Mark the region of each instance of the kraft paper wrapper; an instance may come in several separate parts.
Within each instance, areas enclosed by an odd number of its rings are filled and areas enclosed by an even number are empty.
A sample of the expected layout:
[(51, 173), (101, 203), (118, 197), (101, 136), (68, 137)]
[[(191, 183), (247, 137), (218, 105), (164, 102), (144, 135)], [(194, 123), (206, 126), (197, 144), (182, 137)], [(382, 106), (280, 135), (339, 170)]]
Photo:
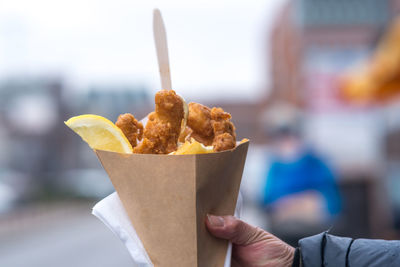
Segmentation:
[(208, 154), (184, 155), (124, 154), (97, 150), (96, 153), (115, 188), (133, 225), (139, 236), (151, 260), (156, 267), (222, 267), (226, 256), (228, 242), (214, 237), (206, 230), (205, 221), (207, 213), (222, 215), (233, 215), (238, 195), (249, 142), (244, 142), (232, 150)]

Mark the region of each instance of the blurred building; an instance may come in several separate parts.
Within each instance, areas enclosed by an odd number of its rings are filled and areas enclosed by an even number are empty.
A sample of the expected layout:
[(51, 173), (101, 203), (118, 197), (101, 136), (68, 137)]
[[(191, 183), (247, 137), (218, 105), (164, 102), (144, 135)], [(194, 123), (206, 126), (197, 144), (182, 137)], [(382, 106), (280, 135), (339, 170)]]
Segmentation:
[(350, 1), (338, 0), (323, 1), (313, 0), (299, 0), (297, 1), (289, 1), (277, 17), (272, 35), (272, 94), (272, 98), (284, 100), (299, 104), (322, 109), (334, 108), (340, 105), (340, 101), (333, 98), (338, 92), (335, 86), (338, 75), (355, 63), (365, 58), (370, 50), (376, 42), (387, 24), (398, 12), (400, 4), (399, 0), (354, 0)]
[(62, 86), (58, 79), (48, 78), (43, 79), (37, 78), (23, 78), (11, 78), (0, 83), (0, 104), (1, 108), (0, 117), (1, 126), (3, 133), (2, 155), (6, 155), (1, 162), (2, 169), (0, 175), (0, 180), (10, 183), (19, 194), (24, 198), (30, 198), (32, 194), (40, 189), (41, 185), (50, 183), (48, 173), (54, 172), (60, 168), (60, 148), (63, 144), (61, 129), (57, 126), (62, 114), (66, 112), (66, 106), (61, 102)]
[[(144, 116), (148, 110), (150, 100), (145, 87), (128, 85), (124, 86), (114, 85), (95, 87), (81, 92), (71, 91), (60, 78), (46, 77), (15, 77), (0, 82), (0, 147), (2, 151), (0, 161), (0, 185), (5, 184), (13, 189), (21, 200), (42, 197), (55, 196), (60, 193), (74, 193), (91, 196), (89, 192), (85, 192), (81, 190), (97, 192), (103, 195), (107, 189), (109, 193), (112, 188), (101, 169), (100, 165), (86, 144), (63, 124), (70, 117), (82, 114), (98, 114), (115, 121), (120, 113), (130, 112), (139, 117)], [(79, 186), (91, 179), (95, 180), (92, 186)]]
[(310, 0), (288, 1), (277, 17), (271, 39), (271, 58), (272, 84), (271, 93), (268, 100), (268, 104), (281, 101), (300, 107), (305, 115), (304, 135), (308, 142), (325, 154), (340, 173), (340, 183), (345, 199), (345, 219), (341, 223), (343, 233), (355, 236), (383, 236), (391, 231), (392, 217), (389, 211), (389, 201), (386, 188), (387, 180), (386, 164), (388, 159), (385, 150), (388, 141), (386, 137), (388, 133), (384, 108), (358, 108), (350, 105), (342, 99), (339, 89), (341, 76), (356, 64), (366, 60), (371, 53), (390, 22), (399, 12), (400, 0), (330, 0), (326, 1)]

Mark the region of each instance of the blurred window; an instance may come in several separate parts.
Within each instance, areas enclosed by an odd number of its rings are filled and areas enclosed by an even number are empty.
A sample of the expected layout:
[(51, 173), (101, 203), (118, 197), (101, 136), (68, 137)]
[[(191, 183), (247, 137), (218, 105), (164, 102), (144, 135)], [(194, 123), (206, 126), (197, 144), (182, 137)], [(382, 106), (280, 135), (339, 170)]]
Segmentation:
[(323, 0), (325, 1), (317, 0), (300, 0), (300, 7), (298, 10), (301, 24), (308, 26), (323, 25), (346, 25), (351, 24), (370, 25), (383, 24), (387, 22), (389, 15), (389, 4), (388, 0)]

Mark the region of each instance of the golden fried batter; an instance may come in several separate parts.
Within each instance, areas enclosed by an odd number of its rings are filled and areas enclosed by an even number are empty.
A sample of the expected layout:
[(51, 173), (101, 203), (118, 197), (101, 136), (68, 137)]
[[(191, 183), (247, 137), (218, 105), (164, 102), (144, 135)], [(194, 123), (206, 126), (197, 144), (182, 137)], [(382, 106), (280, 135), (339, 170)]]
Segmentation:
[(202, 135), (207, 137), (212, 136), (213, 132), (213, 131), (211, 123), (211, 109), (205, 106), (198, 103), (191, 102), (188, 106), (189, 106), (188, 126), (196, 132)]
[[(156, 154), (168, 154), (176, 150), (178, 141), (182, 143), (189, 138), (193, 138), (197, 141), (207, 146), (213, 145), (214, 151), (222, 151), (234, 148), (236, 145), (236, 137), (234, 124), (230, 120), (232, 116), (221, 108), (212, 108), (196, 103), (188, 103), (189, 112), (187, 120), (187, 126), (185, 127), (185, 104), (182, 98), (177, 95), (173, 90), (161, 90), (155, 94), (155, 111), (148, 114), (148, 121), (143, 131), (143, 125), (139, 122), (130, 114), (124, 114), (119, 116), (116, 124), (123, 132), (127, 137), (133, 148), (133, 153)], [(143, 141), (137, 145), (137, 140), (141, 140), (143, 135)]]
[(236, 145), (236, 139), (235, 128), (234, 124), (230, 120), (232, 116), (221, 108), (217, 108), (215, 107), (211, 109), (212, 128), (213, 126), (214, 137), (212, 145), (213, 145), (215, 151), (222, 151), (234, 148)]
[(222, 108), (217, 108), (215, 107), (211, 109), (211, 115), (213, 131), (216, 136), (223, 133), (228, 133), (236, 138), (235, 133), (235, 127), (231, 121), (230, 122), (231, 116), (231, 115), (223, 110)]
[(155, 104), (156, 106), (155, 111), (148, 115), (148, 121), (145, 127), (143, 135), (143, 141), (138, 146), (134, 148), (133, 152), (138, 153), (167, 154), (176, 150), (177, 148), (177, 143), (181, 130), (182, 121), (184, 118), (184, 104), (182, 98), (177, 95), (174, 90), (161, 90), (155, 94)]
[(217, 135), (214, 139), (213, 143), (213, 147), (214, 151), (222, 151), (234, 148), (236, 146), (236, 142), (235, 137), (228, 133), (224, 133)]
[(187, 125), (188, 130), (185, 130), (185, 138), (180, 138), (181, 140), (189, 137), (193, 138), (197, 141), (202, 143), (207, 146), (213, 145), (215, 151), (221, 151), (233, 148), (236, 146), (236, 137), (234, 124), (230, 120), (232, 116), (221, 108), (213, 108), (211, 109), (203, 105), (196, 103), (189, 103), (189, 113)]
[(137, 121), (133, 115), (129, 113), (124, 113), (126, 114), (121, 114), (118, 118), (117, 122), (115, 123), (117, 127), (119, 127), (127, 138), (130, 143), (132, 147), (136, 147), (137, 143), (137, 140), (141, 140), (142, 139), (143, 131), (143, 126), (141, 122)]
[(192, 137), (197, 141), (202, 143), (207, 146), (212, 144), (214, 136), (211, 120), (211, 109), (203, 105), (196, 103), (191, 102), (188, 106), (189, 106), (189, 112), (187, 124), (190, 128), (192, 132), (190, 137)]

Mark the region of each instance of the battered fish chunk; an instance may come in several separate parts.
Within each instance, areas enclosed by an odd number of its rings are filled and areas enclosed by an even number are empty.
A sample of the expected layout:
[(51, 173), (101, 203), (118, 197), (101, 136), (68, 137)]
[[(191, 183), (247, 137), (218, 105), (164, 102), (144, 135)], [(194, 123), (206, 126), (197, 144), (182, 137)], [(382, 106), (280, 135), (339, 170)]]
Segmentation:
[(221, 108), (217, 108), (215, 107), (211, 109), (212, 128), (213, 126), (214, 138), (212, 144), (215, 151), (222, 151), (234, 148), (236, 145), (236, 139), (235, 128), (234, 124), (230, 120), (232, 116)]
[(211, 119), (211, 110), (209, 107), (202, 105), (198, 103), (191, 102), (188, 106), (189, 106), (189, 112), (187, 124), (189, 128), (190, 128), (192, 132), (190, 137), (193, 137), (197, 141), (207, 146), (211, 145), (213, 141), (214, 135)]
[(189, 113), (187, 127), (184, 138), (181, 135), (181, 139), (193, 138), (197, 141), (207, 146), (213, 145), (215, 151), (221, 151), (231, 149), (236, 146), (236, 137), (234, 124), (230, 120), (232, 116), (221, 108), (215, 107), (211, 109), (203, 105), (191, 102), (193, 103), (189, 103)]
[(213, 145), (214, 152), (215, 151), (222, 151), (230, 149), (232, 149), (236, 146), (236, 142), (235, 137), (231, 135), (228, 133), (222, 133), (214, 138)]
[(155, 104), (156, 106), (155, 111), (148, 115), (148, 121), (145, 127), (143, 135), (143, 140), (133, 151), (134, 153), (159, 154), (167, 154), (176, 150), (178, 140), (181, 130), (182, 121), (184, 118), (184, 104), (182, 98), (177, 95), (174, 90), (161, 90), (155, 94)]
[(124, 113), (126, 114), (121, 114), (118, 118), (117, 122), (115, 123), (117, 127), (119, 127), (127, 138), (130, 143), (132, 147), (136, 147), (137, 143), (137, 141), (142, 139), (143, 131), (143, 124), (136, 119), (133, 115), (129, 113)]
[(223, 110), (222, 108), (217, 108), (215, 107), (211, 109), (211, 115), (213, 131), (215, 136), (216, 136), (223, 133), (228, 133), (233, 136), (236, 137), (235, 132), (235, 128), (234, 124), (230, 121), (231, 117), (231, 115)]

